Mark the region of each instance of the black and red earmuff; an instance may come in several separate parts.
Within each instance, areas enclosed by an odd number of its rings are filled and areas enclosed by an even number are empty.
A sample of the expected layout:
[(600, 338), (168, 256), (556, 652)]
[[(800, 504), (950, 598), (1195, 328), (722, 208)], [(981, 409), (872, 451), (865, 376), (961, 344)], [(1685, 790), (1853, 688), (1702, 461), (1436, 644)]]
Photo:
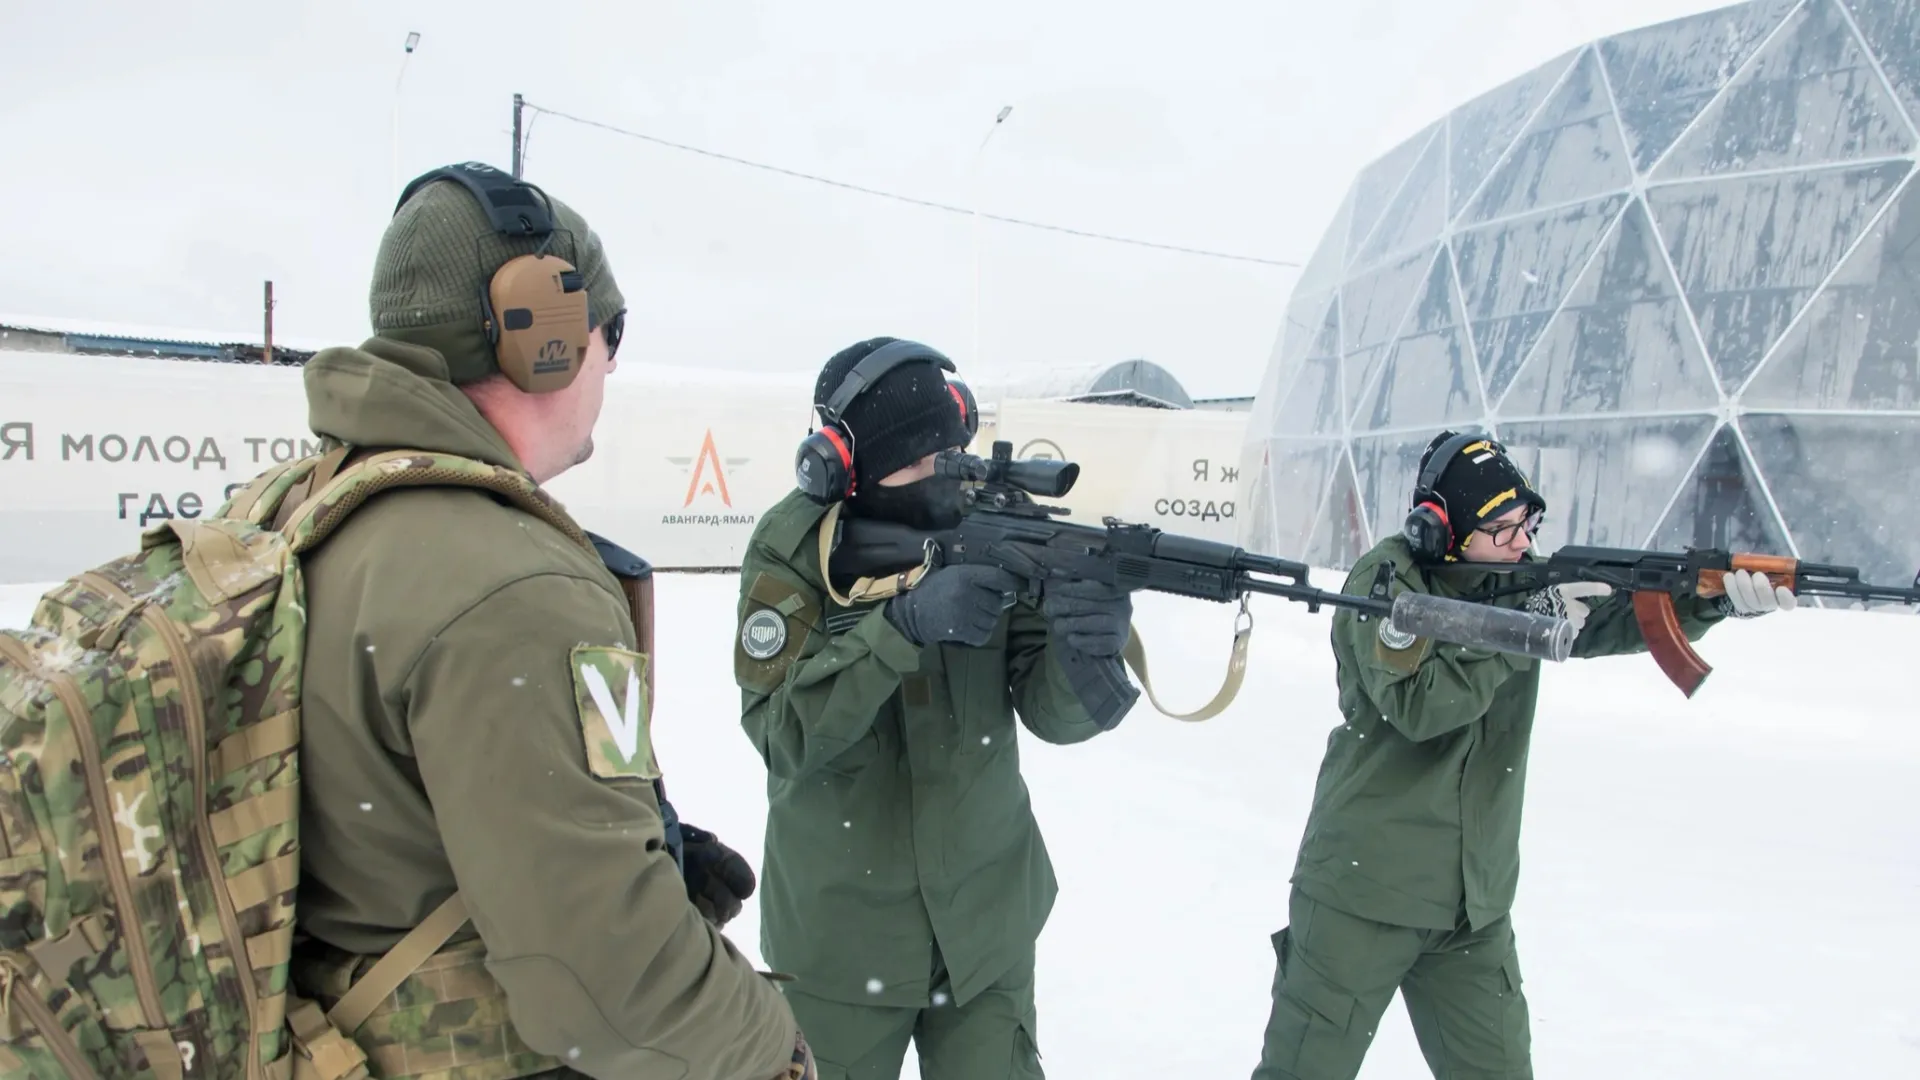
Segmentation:
[[(816, 406), (821, 425), (802, 440), (796, 452), (795, 469), (797, 486), (810, 500), (826, 506), (843, 500), (854, 494), (858, 480), (853, 467), (855, 436), (842, 420), (845, 410), (865, 390), (893, 368), (908, 362), (931, 362), (948, 372), (957, 371), (954, 362), (939, 352), (915, 341), (897, 340), (867, 355), (846, 375), (825, 403)], [(978, 417), (976, 400), (964, 383), (949, 380), (946, 385), (956, 401), (970, 436), (977, 433)]]
[(1453, 548), (1452, 530), (1445, 499), (1435, 490), (1450, 463), (1467, 445), (1487, 437), (1479, 433), (1458, 433), (1450, 437), (1431, 453), (1417, 480), (1412, 495), (1414, 505), (1403, 523), (1402, 533), (1416, 557), (1427, 562), (1441, 562)]

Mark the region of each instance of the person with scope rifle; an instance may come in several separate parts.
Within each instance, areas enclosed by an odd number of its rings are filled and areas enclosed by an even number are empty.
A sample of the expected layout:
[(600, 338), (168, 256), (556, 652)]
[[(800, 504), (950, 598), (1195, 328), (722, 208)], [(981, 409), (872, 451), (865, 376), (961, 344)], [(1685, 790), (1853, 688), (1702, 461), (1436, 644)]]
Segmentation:
[(734, 650), (744, 729), (766, 765), (769, 805), (760, 896), (762, 952), (771, 968), (794, 977), (783, 986), (825, 1080), (897, 1078), (909, 1043), (916, 1043), (923, 1076), (954, 1080), (1041, 1077), (1034, 998), (1035, 944), (1057, 894), (1056, 880), (1020, 770), (1014, 714), (1041, 740), (1070, 745), (1114, 728), (1138, 697), (1120, 669), (1105, 693), (1076, 694), (1057, 659), (1064, 646), (1119, 670), (1132, 616), (1126, 593), (1092, 581), (1051, 582), (1039, 606), (1019, 597), (1020, 579), (1000, 568), (970, 565), (939, 566), (906, 590), (866, 601), (845, 595), (851, 581), (829, 581), (823, 561), (839, 514), (880, 519), (928, 530), (957, 526), (962, 514), (961, 480), (935, 468), (936, 453), (965, 449), (977, 428), (976, 405), (945, 356), (919, 343), (879, 336), (832, 356), (818, 376), (813, 402), (821, 421), (796, 454), (796, 488), (760, 517), (743, 558)]
[[(1400, 990), (1423, 1054), (1435, 1078), (1531, 1079), (1530, 1024), (1510, 915), (1517, 884), (1523, 793), (1540, 673), (1533, 658), (1435, 642), (1341, 610), (1333, 618), (1332, 642), (1344, 723), (1331, 731), (1292, 879), (1287, 925), (1272, 937), (1277, 959), (1270, 1015), (1254, 1080), (1350, 1080), (1357, 1075), (1386, 1007)], [(1363, 593), (1383, 583), (1389, 598), (1406, 589), (1470, 600), (1491, 575), (1471, 566), (1526, 561), (1547, 504), (1499, 443), (1481, 434), (1445, 431), (1427, 445), (1403, 530), (1379, 541), (1351, 570), (1343, 591)], [(1572, 656), (1592, 657), (1645, 651), (1631, 602), (1603, 584), (1576, 581), (1489, 601), (1568, 619), (1577, 631)], [(1795, 595), (1760, 574), (1729, 573), (1725, 596), (1676, 605), (1682, 633), (1694, 641), (1726, 616), (1749, 617), (1794, 607)]]

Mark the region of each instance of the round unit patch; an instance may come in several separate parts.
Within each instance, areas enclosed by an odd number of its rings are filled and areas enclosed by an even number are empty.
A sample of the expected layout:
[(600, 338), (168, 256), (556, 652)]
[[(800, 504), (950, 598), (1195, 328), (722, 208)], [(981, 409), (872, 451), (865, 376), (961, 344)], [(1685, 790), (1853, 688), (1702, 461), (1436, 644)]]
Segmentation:
[(786, 620), (776, 610), (761, 608), (749, 614), (743, 624), (741, 634), (741, 646), (746, 655), (755, 660), (767, 660), (779, 654), (787, 639)]
[(1380, 642), (1389, 649), (1397, 651), (1406, 649), (1417, 640), (1416, 635), (1402, 631), (1394, 626), (1390, 617), (1381, 617), (1378, 634)]

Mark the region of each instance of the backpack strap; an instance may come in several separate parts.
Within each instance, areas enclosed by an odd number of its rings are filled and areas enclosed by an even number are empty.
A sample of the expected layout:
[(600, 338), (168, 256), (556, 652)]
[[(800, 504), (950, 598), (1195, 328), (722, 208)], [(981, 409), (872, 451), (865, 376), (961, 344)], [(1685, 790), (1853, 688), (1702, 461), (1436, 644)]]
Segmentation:
[(351, 1080), (368, 1076), (365, 1053), (352, 1038), (376, 1008), (470, 920), (462, 895), (456, 891), (377, 961), (329, 1010), (322, 1012), (318, 1004), (288, 992), (292, 1005), (287, 1014), (295, 1050), (286, 1058), (292, 1062), (290, 1076), (274, 1080)]
[(355, 461), (324, 482), (289, 512), (283, 510), (275, 518), (286, 518), (278, 530), (287, 538), (296, 556), (319, 545), (363, 503), (372, 496), (391, 489), (407, 487), (468, 487), (489, 491), (552, 526), (591, 552), (595, 548), (582, 530), (551, 497), (521, 472), (455, 455), (403, 449), (377, 453)]
[(469, 919), (463, 896), (456, 891), (371, 967), (328, 1012), (328, 1019), (346, 1035), (352, 1036), (380, 1004), (410, 975), (437, 952)]
[(343, 444), (324, 454), (313, 468), (284, 493), (269, 528), (278, 531), (284, 529), (293, 512), (303, 504), (315, 488), (322, 487), (335, 476), (351, 451), (350, 447)]

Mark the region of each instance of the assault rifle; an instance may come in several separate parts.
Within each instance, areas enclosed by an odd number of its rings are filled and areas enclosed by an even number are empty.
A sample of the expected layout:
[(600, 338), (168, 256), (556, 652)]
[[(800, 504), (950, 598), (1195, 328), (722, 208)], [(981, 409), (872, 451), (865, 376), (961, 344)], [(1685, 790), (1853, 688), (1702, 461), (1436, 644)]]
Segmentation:
[[(1145, 590), (1240, 605), (1227, 681), (1213, 701), (1192, 713), (1172, 714), (1154, 696), (1137, 630), (1127, 643), (1125, 657), (1156, 709), (1179, 720), (1204, 720), (1229, 705), (1243, 677), (1252, 622), (1248, 601), (1255, 592), (1305, 603), (1311, 613), (1330, 605), (1389, 620), (1400, 632), (1559, 662), (1569, 656), (1575, 632), (1566, 620), (1407, 591), (1389, 601), (1378, 593), (1362, 596), (1310, 587), (1307, 564), (1250, 553), (1234, 546), (1106, 517), (1100, 527), (1054, 520), (1070, 511), (1034, 501), (1033, 495), (1059, 499), (1071, 490), (1080, 472), (1077, 463), (1040, 459), (1012, 460), (1010, 442), (996, 441), (991, 460), (952, 450), (935, 456), (935, 475), (963, 480), (963, 517), (955, 528), (930, 532), (866, 518), (839, 518), (837, 503), (820, 529), (821, 561), (833, 599), (844, 605), (891, 596), (914, 587), (925, 574), (943, 565), (980, 564), (999, 566), (1022, 578), (1024, 596), (1039, 601), (1049, 581), (1096, 580), (1130, 591)], [(1114, 677), (1114, 669), (1063, 649), (1062, 662), (1076, 687)], [(832, 583), (857, 578), (845, 596)], [(1130, 687), (1107, 688), (1131, 696)]]
[(1920, 573), (1910, 588), (1863, 584), (1858, 568), (1805, 562), (1788, 557), (1690, 548), (1681, 553), (1586, 546), (1566, 546), (1539, 560), (1512, 564), (1454, 564), (1444, 569), (1496, 573), (1512, 583), (1475, 594), (1475, 599), (1524, 592), (1573, 581), (1599, 582), (1632, 593), (1635, 617), (1650, 654), (1667, 677), (1690, 699), (1712, 670), (1682, 633), (1675, 610), (1675, 600), (1724, 596), (1724, 576), (1738, 569), (1765, 574), (1773, 585), (1784, 585), (1796, 595), (1846, 598), (1861, 602), (1920, 604)]

